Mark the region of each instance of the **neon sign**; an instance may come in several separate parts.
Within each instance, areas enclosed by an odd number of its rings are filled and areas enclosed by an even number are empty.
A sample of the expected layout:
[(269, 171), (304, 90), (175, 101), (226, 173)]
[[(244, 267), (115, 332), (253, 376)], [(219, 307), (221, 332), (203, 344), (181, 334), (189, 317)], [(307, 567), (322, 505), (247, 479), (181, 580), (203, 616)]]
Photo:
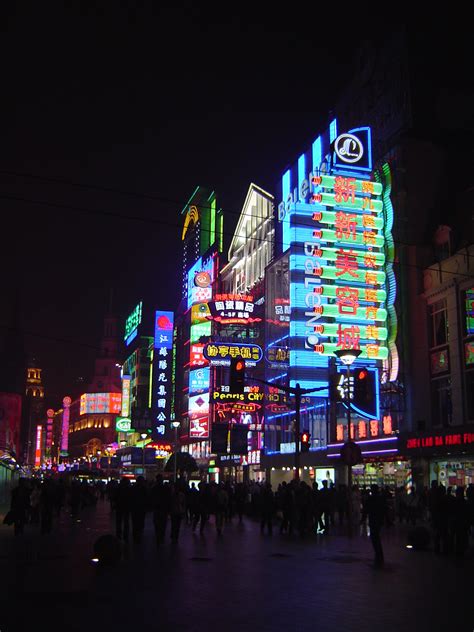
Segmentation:
[(116, 431), (119, 432), (133, 432), (132, 427), (132, 422), (130, 418), (126, 417), (117, 417), (116, 420)]
[(263, 351), (259, 345), (251, 344), (210, 343), (204, 346), (204, 357), (208, 360), (212, 366), (230, 366), (232, 358), (243, 358), (246, 362), (246, 366), (255, 366), (263, 358)]
[(134, 309), (127, 319), (125, 325), (125, 332), (124, 339), (127, 346), (136, 338), (138, 332), (138, 328), (142, 320), (142, 302), (140, 302)]
[(222, 324), (247, 324), (257, 322), (261, 322), (262, 319), (255, 314), (255, 305), (252, 296), (246, 295), (222, 294), (217, 294), (214, 301), (209, 303), (212, 319)]
[(118, 414), (121, 412), (122, 402), (122, 397), (121, 393), (87, 393), (80, 396), (80, 415), (99, 413), (109, 413)]
[(40, 467), (41, 463), (42, 441), (42, 437), (43, 429), (41, 425), (37, 425), (36, 430), (36, 435), (35, 458), (35, 467)]
[(131, 376), (125, 375), (122, 378), (122, 404), (121, 413), (123, 417), (127, 417), (130, 413), (130, 392)]
[(63, 398), (62, 426), (61, 429), (61, 450), (60, 452), (62, 456), (67, 456), (68, 452), (68, 438), (69, 432), (70, 410), (70, 406), (72, 402), (71, 397), (67, 396)]
[(289, 313), (289, 374), (291, 387), (298, 383), (304, 388), (326, 386), (328, 359), (338, 349), (354, 348), (361, 351), (360, 359), (367, 365), (378, 366), (389, 358), (388, 304), (392, 305), (393, 293), (386, 272), (386, 200), (382, 182), (372, 180), (371, 134), (369, 128), (358, 128), (337, 136), (335, 122), (331, 129), (333, 158), (324, 158), (323, 145), (328, 140), (320, 137), (312, 146), (312, 172), (306, 166), (310, 159), (306, 153), (300, 156), (297, 168), (288, 170), (282, 177), (282, 201), (277, 209), (283, 235), (283, 249), (289, 248), (290, 296)]
[(474, 432), (465, 432), (461, 433), (455, 433), (443, 435), (432, 435), (424, 437), (417, 437), (406, 439), (406, 449), (413, 449), (439, 447), (444, 446), (448, 447), (468, 445), (474, 444)]
[(154, 428), (154, 435), (164, 435), (166, 426), (171, 420), (172, 382), (172, 362), (173, 336), (174, 316), (173, 312), (161, 311), (155, 311), (155, 332), (153, 362), (153, 372), (152, 376), (153, 384), (152, 406), (153, 410)]

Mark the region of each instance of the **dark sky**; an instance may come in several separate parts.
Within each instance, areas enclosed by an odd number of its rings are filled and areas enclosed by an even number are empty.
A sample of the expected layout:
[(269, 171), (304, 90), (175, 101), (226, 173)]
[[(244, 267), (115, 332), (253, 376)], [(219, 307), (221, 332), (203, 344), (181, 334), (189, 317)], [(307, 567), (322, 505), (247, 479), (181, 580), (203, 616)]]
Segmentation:
[[(87, 4), (58, 3), (54, 10), (39, 2), (31, 12), (12, 6), (1, 45), (4, 68), (0, 162), (0, 200), (3, 228), (1, 262), (4, 279), (19, 292), (26, 350), (39, 358), (49, 393), (58, 397), (71, 391), (71, 382), (81, 375), (89, 379), (111, 288), (114, 292), (114, 307), (122, 320), (136, 301), (143, 299), (167, 310), (176, 307), (179, 296), (181, 210), (197, 184), (216, 190), (224, 215), (228, 243), (251, 180), (273, 193), (278, 177), (329, 121), (329, 111), (350, 68), (348, 50), (336, 44), (330, 30), (319, 27), (316, 13), (286, 9), (261, 15), (255, 5), (240, 6), (241, 15), (221, 14), (189, 4), (169, 9), (161, 3), (120, 2), (89, 8)], [(5, 307), (12, 295), (4, 292)], [(1, 309), (4, 324), (8, 310)], [(70, 340), (68, 345), (51, 339)]]

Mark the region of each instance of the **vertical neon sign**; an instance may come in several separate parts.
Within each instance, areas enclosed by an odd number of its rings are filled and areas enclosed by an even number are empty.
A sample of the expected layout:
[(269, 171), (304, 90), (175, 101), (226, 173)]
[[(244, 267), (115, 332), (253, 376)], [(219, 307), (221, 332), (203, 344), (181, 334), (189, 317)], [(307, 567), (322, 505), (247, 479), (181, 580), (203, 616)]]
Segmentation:
[(40, 467), (41, 463), (41, 455), (42, 439), (43, 429), (41, 425), (37, 425), (36, 430), (36, 434), (35, 457), (35, 467)]
[(122, 417), (128, 417), (130, 413), (130, 392), (131, 376), (123, 375), (122, 380), (122, 404), (121, 413)]
[(154, 435), (164, 435), (166, 430), (166, 424), (170, 422), (171, 410), (172, 384), (171, 374), (172, 368), (173, 330), (174, 318), (174, 313), (166, 311), (155, 311), (154, 351), (153, 392), (153, 401)]
[(62, 417), (61, 440), (61, 456), (67, 456), (68, 452), (68, 440), (69, 428), (70, 410), (70, 406), (72, 401), (70, 397), (68, 396), (63, 398), (63, 413)]
[(52, 439), (53, 431), (52, 433), (53, 427), (53, 423), (54, 409), (48, 409), (47, 412), (46, 438), (45, 453), (47, 458), (51, 458)]

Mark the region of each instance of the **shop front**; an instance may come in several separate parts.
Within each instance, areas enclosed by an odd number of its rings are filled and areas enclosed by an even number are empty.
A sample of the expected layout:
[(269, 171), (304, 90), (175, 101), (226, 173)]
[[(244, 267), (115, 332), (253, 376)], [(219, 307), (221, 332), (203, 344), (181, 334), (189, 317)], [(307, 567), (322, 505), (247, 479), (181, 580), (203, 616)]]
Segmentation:
[[(370, 487), (373, 483), (383, 487), (387, 486), (392, 489), (411, 486), (413, 477), (410, 459), (401, 454), (399, 447), (399, 437), (396, 433), (391, 435), (378, 438), (356, 441), (361, 450), (362, 462), (352, 467), (352, 482), (361, 488)], [(347, 482), (347, 466), (342, 463), (341, 456), (341, 449), (344, 444), (342, 441), (328, 445), (327, 456), (330, 461), (336, 465), (336, 482)]]
[(448, 429), (433, 430), (429, 432), (400, 434), (400, 450), (402, 454), (411, 460), (414, 474), (414, 483), (417, 488), (430, 485), (431, 481), (435, 480), (446, 487), (467, 486), (474, 483), (474, 426), (453, 426)]

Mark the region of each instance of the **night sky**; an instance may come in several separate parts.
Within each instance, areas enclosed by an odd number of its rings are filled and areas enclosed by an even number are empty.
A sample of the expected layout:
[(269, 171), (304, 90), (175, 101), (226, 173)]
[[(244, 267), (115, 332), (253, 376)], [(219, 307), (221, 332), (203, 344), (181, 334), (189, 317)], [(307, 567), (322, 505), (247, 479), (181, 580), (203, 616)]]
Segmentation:
[[(121, 2), (121, 8), (87, 8), (85, 2), (52, 10), (37, 2), (36, 13), (12, 7), (2, 45), (6, 73), (3, 84), (0, 195), (3, 222), (2, 269), (7, 285), (18, 290), (26, 351), (39, 357), (48, 394), (58, 398), (73, 390), (71, 384), (81, 375), (88, 381), (112, 287), (114, 309), (122, 320), (140, 298), (166, 310), (176, 307), (179, 297), (181, 210), (197, 184), (216, 190), (225, 215), (226, 244), (230, 240), (249, 185), (252, 181), (273, 193), (280, 174), (330, 121), (330, 109), (351, 68), (346, 48), (335, 43), (332, 35), (298, 12), (259, 14), (255, 7), (238, 15), (221, 14), (189, 4), (167, 9), (160, 3)], [(8, 310), (2, 310), (3, 333)], [(6, 304), (12, 295), (7, 286)]]

